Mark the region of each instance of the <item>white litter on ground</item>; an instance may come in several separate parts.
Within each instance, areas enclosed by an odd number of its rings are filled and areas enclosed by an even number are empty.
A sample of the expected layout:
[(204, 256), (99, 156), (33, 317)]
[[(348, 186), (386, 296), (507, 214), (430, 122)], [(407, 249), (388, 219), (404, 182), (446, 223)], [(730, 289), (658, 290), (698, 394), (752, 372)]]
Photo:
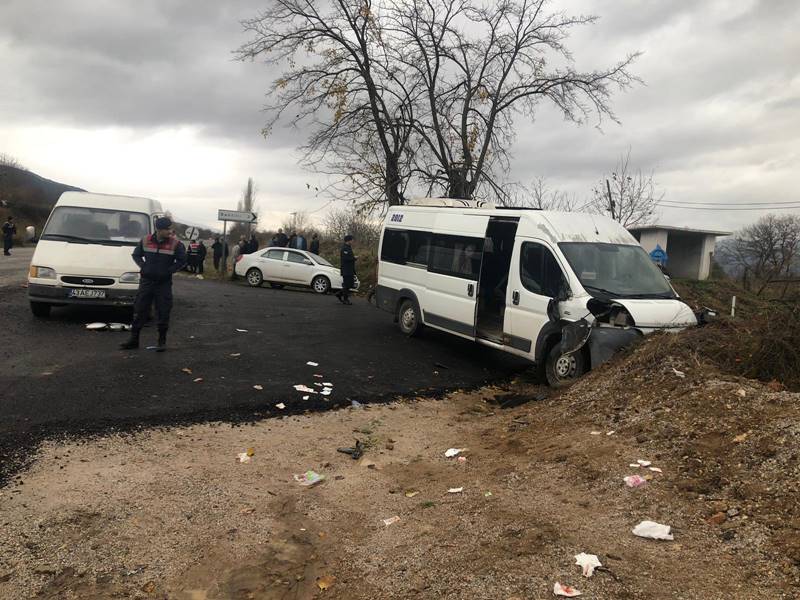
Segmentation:
[(249, 331), (245, 329), (238, 329), (237, 327), (236, 331), (241, 333), (245, 333)]
[(645, 520), (639, 523), (632, 531), (633, 534), (637, 536), (652, 539), (673, 541), (674, 537), (670, 532), (670, 526), (664, 525), (654, 522)]
[(276, 407), (277, 408), (282, 410), (285, 409), (285, 405), (284, 403), (280, 403), (275, 405)]
[(454, 494), (461, 493), (462, 493), (464, 488), (463, 487), (459, 487), (457, 488), (452, 488), (448, 489), (448, 493)]
[(553, 594), (557, 596), (568, 597), (576, 597), (581, 596), (581, 592), (570, 586), (563, 585), (559, 582), (555, 582), (553, 590)]
[(466, 448), (451, 448), (445, 451), (445, 457), (450, 458), (454, 457), (467, 450)]
[(319, 363), (314, 362), (310, 361), (309, 360), (306, 364), (307, 366), (311, 366), (315, 367), (319, 366)]
[(602, 566), (602, 565), (597, 555), (584, 553), (582, 553), (575, 555), (576, 565), (581, 566), (582, 570), (583, 576), (588, 578), (592, 576), (595, 569)]

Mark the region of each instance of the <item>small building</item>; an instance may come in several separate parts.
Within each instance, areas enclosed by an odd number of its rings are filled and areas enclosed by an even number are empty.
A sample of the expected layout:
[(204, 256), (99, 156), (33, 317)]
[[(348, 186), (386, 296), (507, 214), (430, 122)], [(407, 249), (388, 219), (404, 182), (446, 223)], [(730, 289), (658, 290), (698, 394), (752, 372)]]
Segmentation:
[(662, 265), (672, 277), (703, 280), (709, 277), (717, 237), (730, 236), (731, 232), (707, 230), (658, 225), (647, 225), (627, 228), (654, 261)]

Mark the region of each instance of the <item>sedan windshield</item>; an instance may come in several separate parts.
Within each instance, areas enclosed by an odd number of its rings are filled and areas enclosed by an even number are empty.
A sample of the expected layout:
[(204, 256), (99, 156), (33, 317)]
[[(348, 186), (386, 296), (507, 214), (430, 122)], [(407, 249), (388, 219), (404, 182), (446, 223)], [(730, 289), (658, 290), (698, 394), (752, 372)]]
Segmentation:
[(310, 252), (307, 254), (317, 263), (324, 266), (333, 266), (330, 262), (320, 256)]
[(643, 249), (637, 245), (624, 245), (601, 243), (561, 243), (559, 246), (585, 289), (593, 296), (612, 298), (675, 298), (675, 294), (665, 277)]
[(44, 240), (55, 240), (82, 243), (96, 243), (118, 245), (135, 245), (143, 237), (149, 233), (149, 220), (147, 215), (133, 212), (92, 208), (62, 206), (55, 208), (41, 237)]

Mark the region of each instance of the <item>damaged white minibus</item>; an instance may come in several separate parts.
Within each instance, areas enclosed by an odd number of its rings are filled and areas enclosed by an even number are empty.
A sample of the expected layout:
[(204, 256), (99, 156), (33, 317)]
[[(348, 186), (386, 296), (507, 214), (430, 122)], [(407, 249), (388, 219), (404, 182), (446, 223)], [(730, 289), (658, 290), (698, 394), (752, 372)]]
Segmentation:
[(565, 385), (644, 334), (661, 329), (676, 331), (697, 324), (696, 315), (679, 298), (667, 279), (628, 231), (611, 219), (599, 215), (499, 208), (483, 202), (447, 199), (423, 199), (389, 209), (382, 232), (376, 300), (379, 307), (392, 313), (404, 334), (413, 335), (426, 325), (529, 359), (539, 365), (551, 386)]

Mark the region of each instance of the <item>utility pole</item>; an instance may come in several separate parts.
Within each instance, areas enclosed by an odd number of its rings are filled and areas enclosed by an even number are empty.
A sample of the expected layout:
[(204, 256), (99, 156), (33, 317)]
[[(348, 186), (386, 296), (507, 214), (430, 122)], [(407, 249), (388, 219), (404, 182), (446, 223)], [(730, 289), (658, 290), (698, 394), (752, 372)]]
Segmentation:
[(615, 220), (617, 219), (616, 215), (615, 204), (611, 191), (610, 187), (610, 183), (608, 179), (606, 179), (607, 191), (611, 216), (611, 218)]

